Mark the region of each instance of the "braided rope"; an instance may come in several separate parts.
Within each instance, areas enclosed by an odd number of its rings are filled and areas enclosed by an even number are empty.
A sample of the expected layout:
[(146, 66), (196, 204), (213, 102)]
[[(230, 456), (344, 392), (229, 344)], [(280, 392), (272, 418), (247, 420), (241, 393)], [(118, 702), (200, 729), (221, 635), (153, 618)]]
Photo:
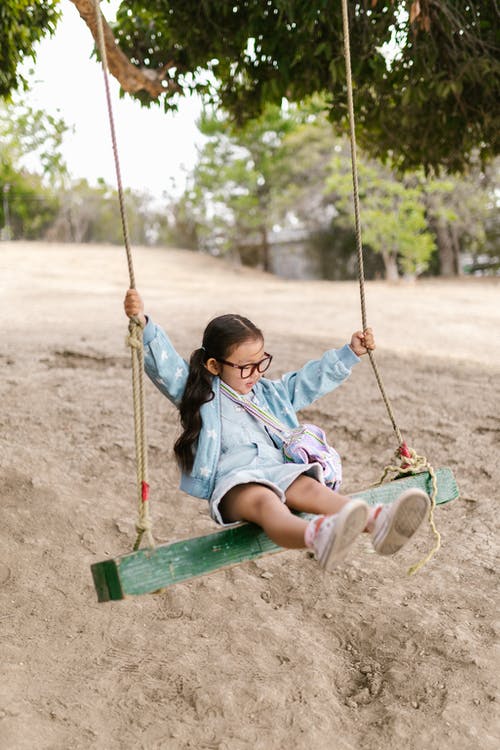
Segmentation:
[[(343, 29), (344, 52), (346, 72), (347, 96), (351, 148), (351, 161), (353, 188), (353, 195), (358, 273), (362, 324), (363, 332), (367, 327), (367, 318), (365, 288), (364, 264), (361, 225), (356, 142), (351, 63), (349, 25), (347, 0), (342, 0)], [(368, 349), (368, 356), (374, 372), (376, 380), (399, 444), (400, 446), (404, 441), (397, 423), (389, 399), (387, 395), (372, 351)]]
[(131, 349), (134, 414), (134, 425), (136, 456), (136, 469), (138, 493), (138, 518), (136, 524), (137, 537), (133, 548), (134, 552), (139, 548), (142, 538), (145, 532), (150, 547), (154, 547), (155, 543), (152, 533), (152, 524), (149, 512), (148, 456), (147, 449), (145, 414), (144, 360), (144, 352), (142, 336), (142, 327), (138, 321), (131, 320), (129, 324), (129, 335), (126, 340)]
[[(144, 532), (151, 547), (155, 546), (149, 509), (149, 495), (145, 409), (144, 368), (144, 355), (141, 322), (134, 316), (129, 323), (129, 334), (126, 341), (131, 350), (132, 378), (134, 414), (134, 425), (138, 498), (138, 518), (136, 524), (137, 538), (133, 548), (135, 552), (139, 548)], [(110, 127), (123, 236), (128, 266), (130, 289), (136, 289), (135, 278), (124, 200), (124, 196), (112, 104), (109, 83), (107, 55), (99, 0), (94, 0), (98, 35), (98, 46), (101, 56), (108, 115)]]
[[(390, 465), (385, 468), (382, 478), (376, 485), (381, 484), (390, 473), (401, 474), (417, 473), (425, 470), (429, 471), (432, 481), (432, 487), (431, 506), (429, 514), (429, 523), (436, 539), (434, 547), (427, 556), (409, 569), (409, 575), (414, 574), (429, 561), (441, 546), (441, 537), (435, 525), (434, 518), (434, 511), (436, 503), (437, 487), (435, 472), (425, 457), (417, 455), (415, 451), (407, 446), (397, 423), (378, 368), (372, 351), (368, 350), (369, 359), (383, 400), (399, 445), (396, 456), (403, 461), (399, 467)], [(351, 146), (351, 160), (356, 243), (361, 312), (363, 332), (367, 327), (367, 319), (363, 251), (361, 225), (356, 142), (350, 45), (349, 20), (347, 0), (342, 0), (343, 35), (347, 93), (348, 114)]]

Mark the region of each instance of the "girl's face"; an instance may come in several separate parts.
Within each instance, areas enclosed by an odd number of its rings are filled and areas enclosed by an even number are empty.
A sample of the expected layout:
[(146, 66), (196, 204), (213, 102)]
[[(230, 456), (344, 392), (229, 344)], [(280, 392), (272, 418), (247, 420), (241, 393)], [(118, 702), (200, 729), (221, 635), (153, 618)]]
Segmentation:
[(249, 393), (262, 376), (262, 373), (258, 371), (257, 367), (252, 367), (252, 365), (260, 364), (260, 370), (265, 368), (269, 356), (264, 350), (264, 343), (261, 338), (248, 340), (234, 347), (229, 353), (226, 360), (217, 361), (218, 373), (223, 381), (230, 387), (238, 393), (245, 395)]

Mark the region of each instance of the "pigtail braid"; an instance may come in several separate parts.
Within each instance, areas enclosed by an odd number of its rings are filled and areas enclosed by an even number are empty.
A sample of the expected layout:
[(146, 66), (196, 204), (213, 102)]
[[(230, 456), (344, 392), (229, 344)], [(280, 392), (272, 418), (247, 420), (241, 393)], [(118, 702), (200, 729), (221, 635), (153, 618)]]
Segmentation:
[(213, 377), (204, 365), (206, 358), (206, 352), (202, 347), (192, 353), (189, 364), (189, 373), (184, 393), (179, 408), (181, 424), (183, 429), (182, 433), (175, 443), (174, 452), (180, 468), (186, 473), (191, 471), (194, 461), (194, 450), (201, 430), (202, 424), (200, 409), (203, 404), (212, 400), (215, 394), (212, 389), (212, 383)]

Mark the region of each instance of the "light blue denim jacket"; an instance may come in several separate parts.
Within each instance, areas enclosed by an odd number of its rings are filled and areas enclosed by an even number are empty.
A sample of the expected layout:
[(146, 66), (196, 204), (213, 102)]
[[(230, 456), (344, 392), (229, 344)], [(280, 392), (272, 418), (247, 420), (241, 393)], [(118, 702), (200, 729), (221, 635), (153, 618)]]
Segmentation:
[[(347, 344), (339, 350), (329, 350), (318, 360), (311, 361), (299, 370), (285, 374), (279, 381), (261, 378), (255, 386), (254, 391), (264, 409), (273, 414), (286, 426), (295, 427), (299, 424), (296, 412), (337, 387), (349, 376), (353, 365), (361, 361)], [(190, 474), (182, 473), (180, 485), (182, 490), (193, 496), (209, 499), (213, 492), (220, 453), (222, 423), (220, 413), (220, 380), (216, 375), (213, 379), (214, 400), (201, 405), (202, 426), (197, 445), (193, 468)], [(149, 319), (143, 333), (145, 365), (146, 372), (152, 381), (171, 402), (179, 406), (186, 385), (189, 369), (188, 363), (177, 353), (166, 333)]]

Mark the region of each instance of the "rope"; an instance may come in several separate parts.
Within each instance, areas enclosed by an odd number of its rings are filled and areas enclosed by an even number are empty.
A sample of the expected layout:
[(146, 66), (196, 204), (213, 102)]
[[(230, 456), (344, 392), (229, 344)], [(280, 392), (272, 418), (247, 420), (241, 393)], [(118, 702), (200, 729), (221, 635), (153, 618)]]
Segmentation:
[[(155, 547), (149, 509), (149, 494), (145, 405), (144, 372), (144, 355), (142, 335), (142, 326), (138, 318), (132, 317), (129, 323), (129, 334), (126, 341), (131, 350), (132, 378), (134, 414), (134, 422), (138, 499), (138, 516), (136, 524), (137, 538), (133, 548), (136, 552), (145, 533), (150, 547)], [(99, 0), (94, 0), (98, 35), (98, 46), (101, 56), (108, 115), (111, 135), (123, 236), (128, 266), (130, 289), (136, 289), (135, 278), (124, 200), (124, 196), (109, 83), (107, 55)]]
[[(344, 52), (346, 71), (347, 97), (351, 147), (351, 162), (352, 172), (356, 246), (357, 252), (358, 276), (360, 296), (362, 325), (363, 331), (367, 328), (367, 320), (365, 286), (363, 250), (361, 231), (360, 207), (358, 177), (357, 156), (354, 113), (350, 43), (348, 11), (347, 0), (342, 0), (343, 29)], [(372, 351), (368, 349), (368, 354), (375, 376), (380, 391), (399, 444), (404, 444), (402, 434), (396, 422), (392, 408), (387, 395)]]
[[(407, 446), (397, 423), (372, 351), (368, 350), (369, 359), (383, 400), (399, 445), (395, 456), (403, 461), (400, 466), (387, 466), (380, 481), (377, 485), (385, 481), (386, 477), (392, 472), (398, 475), (410, 473), (414, 474), (426, 470), (430, 473), (432, 484), (431, 505), (429, 513), (429, 522), (436, 541), (434, 547), (428, 555), (407, 571), (409, 575), (414, 574), (430, 560), (440, 547), (441, 537), (435, 525), (434, 518), (434, 512), (436, 504), (437, 486), (435, 472), (425, 457), (417, 455), (415, 451)], [(367, 323), (363, 247), (362, 243), (360, 209), (357, 158), (351, 60), (350, 51), (349, 17), (347, 0), (342, 0), (343, 35), (347, 93), (348, 115), (351, 146), (351, 160), (356, 243), (362, 326), (364, 331), (367, 327)]]

